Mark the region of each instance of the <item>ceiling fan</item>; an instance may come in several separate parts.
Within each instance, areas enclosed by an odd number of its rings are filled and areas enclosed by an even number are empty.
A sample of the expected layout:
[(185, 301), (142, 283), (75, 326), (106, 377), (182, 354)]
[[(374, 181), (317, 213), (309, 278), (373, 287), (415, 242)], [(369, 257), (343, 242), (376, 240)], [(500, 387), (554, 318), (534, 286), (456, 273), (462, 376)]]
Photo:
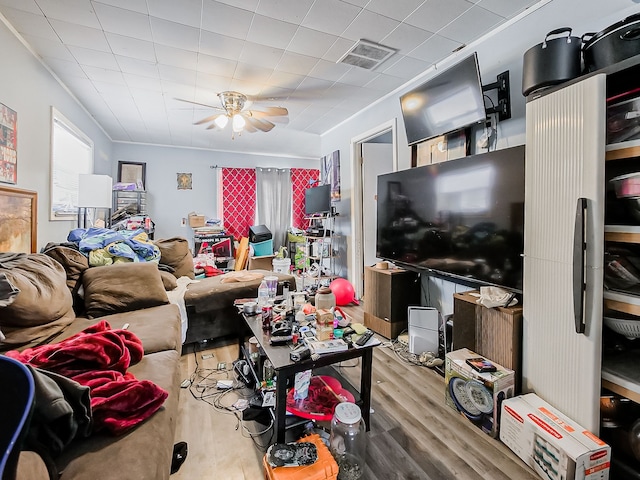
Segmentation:
[(235, 91), (225, 91), (217, 94), (220, 100), (222, 107), (215, 106), (182, 99), (175, 99), (177, 100), (220, 110), (221, 112), (204, 118), (194, 123), (194, 125), (198, 125), (209, 124), (206, 129), (211, 129), (218, 128), (223, 129), (231, 121), (233, 133), (239, 133), (243, 131), (247, 131), (251, 133), (258, 131), (268, 132), (274, 128), (275, 124), (266, 117), (282, 117), (273, 120), (279, 123), (284, 123), (288, 122), (288, 110), (283, 107), (266, 107), (260, 110), (250, 109), (244, 109), (248, 99), (246, 95)]

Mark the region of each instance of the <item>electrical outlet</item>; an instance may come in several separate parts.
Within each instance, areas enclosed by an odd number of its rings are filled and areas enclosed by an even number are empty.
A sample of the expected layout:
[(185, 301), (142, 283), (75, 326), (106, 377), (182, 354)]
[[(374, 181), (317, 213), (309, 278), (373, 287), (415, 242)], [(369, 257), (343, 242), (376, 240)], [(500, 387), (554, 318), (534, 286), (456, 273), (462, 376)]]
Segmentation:
[(203, 361), (204, 360), (208, 359), (213, 358), (214, 355), (212, 354), (203, 354), (202, 357)]
[(217, 370), (225, 370), (226, 368), (226, 363), (224, 362), (219, 362), (217, 365)]

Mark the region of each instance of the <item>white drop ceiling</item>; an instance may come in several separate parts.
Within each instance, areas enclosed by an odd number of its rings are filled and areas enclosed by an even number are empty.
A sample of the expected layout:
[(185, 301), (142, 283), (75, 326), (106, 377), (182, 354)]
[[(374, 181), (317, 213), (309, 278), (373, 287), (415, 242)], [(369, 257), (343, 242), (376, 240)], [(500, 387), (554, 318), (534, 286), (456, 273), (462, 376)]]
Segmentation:
[[(142, 143), (277, 154), (308, 155), (318, 136), (402, 85), (460, 47), (480, 37), (537, 2), (533, 0), (137, 0), (0, 0), (0, 13), (88, 111), (114, 141)], [(245, 133), (232, 139), (230, 126), (218, 132), (193, 123), (215, 113), (214, 109), (176, 101), (176, 97), (219, 107), (218, 92), (235, 89), (253, 99), (252, 109), (281, 105), (289, 110), (289, 124), (278, 123), (270, 132)], [(398, 51), (372, 71), (336, 62), (360, 39), (378, 43)]]

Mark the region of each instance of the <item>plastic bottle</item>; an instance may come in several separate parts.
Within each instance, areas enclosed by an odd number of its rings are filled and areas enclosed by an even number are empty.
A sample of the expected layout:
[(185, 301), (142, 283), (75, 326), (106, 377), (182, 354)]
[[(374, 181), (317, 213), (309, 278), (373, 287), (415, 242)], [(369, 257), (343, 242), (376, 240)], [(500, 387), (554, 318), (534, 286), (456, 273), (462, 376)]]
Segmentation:
[(263, 279), (260, 284), (258, 290), (258, 294), (257, 301), (259, 308), (261, 308), (266, 305), (268, 304), (269, 294), (269, 289), (266, 281)]
[(321, 287), (317, 292), (315, 298), (315, 305), (316, 309), (330, 309), (335, 307), (336, 303), (335, 296), (329, 287)]

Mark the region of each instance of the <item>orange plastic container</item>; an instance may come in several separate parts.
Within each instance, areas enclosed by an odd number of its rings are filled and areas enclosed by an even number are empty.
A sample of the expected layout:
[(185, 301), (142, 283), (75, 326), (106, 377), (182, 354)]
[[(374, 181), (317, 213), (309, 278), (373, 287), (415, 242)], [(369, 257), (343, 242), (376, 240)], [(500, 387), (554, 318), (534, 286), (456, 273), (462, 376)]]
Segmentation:
[(268, 462), (265, 455), (263, 458), (263, 464), (265, 475), (265, 480), (336, 480), (338, 473), (338, 465), (323, 442), (318, 434), (313, 434), (299, 440), (299, 442), (310, 442), (315, 444), (318, 452), (318, 460), (312, 465), (296, 467), (271, 467)]

